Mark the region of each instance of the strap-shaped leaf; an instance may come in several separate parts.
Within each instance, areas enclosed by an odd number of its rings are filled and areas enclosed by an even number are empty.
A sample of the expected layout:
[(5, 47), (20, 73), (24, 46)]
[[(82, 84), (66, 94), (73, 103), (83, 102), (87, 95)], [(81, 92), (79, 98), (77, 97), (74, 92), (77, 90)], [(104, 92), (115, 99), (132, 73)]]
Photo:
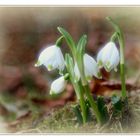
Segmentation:
[(76, 56), (76, 58), (77, 62), (81, 77), (82, 83), (84, 85), (87, 83), (86, 78), (85, 80), (84, 69), (84, 62), (83, 57), (85, 53), (85, 48), (87, 41), (87, 36), (85, 35), (83, 35), (80, 39), (77, 45)]
[(75, 49), (75, 44), (71, 36), (66, 30), (61, 27), (59, 27), (57, 28), (62, 35), (63, 35), (66, 40), (67, 43), (71, 50), (73, 55), (75, 55), (75, 51), (76, 47)]
[(86, 98), (86, 102), (85, 100), (86, 104), (86, 108), (87, 116), (87, 122), (89, 122), (93, 121), (93, 116), (91, 115), (93, 115), (90, 109), (91, 107), (91, 106), (88, 100)]
[(85, 35), (83, 35), (80, 39), (77, 45), (77, 60), (79, 64), (78, 64), (80, 67), (80, 69), (83, 69), (83, 56), (85, 52), (85, 48), (87, 41), (87, 36)]
[(79, 105), (77, 105), (73, 107), (73, 109), (77, 118), (77, 121), (80, 123), (78, 124), (82, 124), (83, 123), (82, 116)]
[(58, 38), (55, 44), (59, 47), (61, 46), (63, 38), (65, 37), (63, 36), (62, 36)]
[(75, 79), (74, 69), (74, 65), (72, 57), (67, 53), (66, 55), (65, 53), (65, 57), (66, 67), (68, 72), (70, 76), (70, 79), (73, 85), (78, 99), (80, 99), (80, 94), (79, 96), (80, 91), (78, 90), (80, 90), (78, 86), (78, 82), (77, 84), (74, 79)]
[(80, 39), (77, 45), (77, 53), (82, 53), (82, 56), (85, 51), (85, 47), (87, 42), (87, 35), (83, 35)]
[(73, 71), (74, 65), (73, 60), (71, 56), (69, 56), (71, 55), (67, 53), (65, 54), (65, 58), (66, 66), (68, 71), (71, 76), (69, 77), (73, 78), (74, 76), (74, 69)]
[(109, 116), (105, 102), (103, 97), (99, 96), (97, 99), (97, 105), (101, 115), (102, 119), (102, 123), (106, 123), (109, 119)]
[(121, 98), (114, 94), (111, 99), (111, 101), (113, 105), (114, 111), (120, 111), (121, 112), (123, 105), (122, 107), (122, 103)]
[(112, 19), (111, 17), (106, 17), (106, 18), (112, 25), (116, 31), (116, 32), (121, 33), (121, 30), (118, 24), (113, 20)]

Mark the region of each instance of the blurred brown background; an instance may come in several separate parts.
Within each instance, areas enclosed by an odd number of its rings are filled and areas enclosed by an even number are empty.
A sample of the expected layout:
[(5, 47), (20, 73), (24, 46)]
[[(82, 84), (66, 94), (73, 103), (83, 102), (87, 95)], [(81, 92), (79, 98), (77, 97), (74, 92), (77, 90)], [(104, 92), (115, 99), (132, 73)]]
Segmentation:
[[(57, 30), (57, 26), (64, 27), (73, 37), (75, 41), (79, 41), (78, 40), (82, 34), (87, 34), (88, 36), (87, 52), (93, 56), (96, 56), (97, 51), (108, 41), (110, 37), (114, 30), (110, 24), (105, 18), (107, 16), (111, 16), (120, 25), (124, 32), (125, 36), (126, 49), (125, 52), (126, 58), (127, 72), (126, 76), (129, 78), (133, 78), (138, 76), (139, 72), (140, 54), (140, 7), (72, 7), (74, 8), (66, 7), (0, 7), (0, 107), (1, 105), (0, 113), (4, 115), (10, 113), (10, 120), (17, 118), (31, 111), (33, 112), (37, 110), (41, 111), (40, 103), (46, 110), (47, 106), (52, 107), (60, 105), (64, 105), (68, 100), (74, 100), (72, 87), (69, 84), (66, 93), (60, 97), (54, 97), (53, 103), (51, 100), (53, 98), (48, 95), (49, 86), (52, 80), (57, 77), (56, 72), (48, 73), (44, 67), (36, 68), (34, 66), (41, 48), (49, 45), (54, 43), (60, 34)], [(63, 53), (68, 51), (65, 42), (62, 46)]]

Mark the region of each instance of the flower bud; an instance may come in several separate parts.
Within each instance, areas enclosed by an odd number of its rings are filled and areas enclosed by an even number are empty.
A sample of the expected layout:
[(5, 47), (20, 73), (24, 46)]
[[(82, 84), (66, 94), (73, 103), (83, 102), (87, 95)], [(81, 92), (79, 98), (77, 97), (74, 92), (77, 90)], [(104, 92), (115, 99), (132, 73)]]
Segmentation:
[(67, 79), (66, 81), (64, 76), (61, 76), (61, 77), (52, 82), (51, 87), (50, 94), (58, 94), (64, 91), (65, 88), (67, 83)]

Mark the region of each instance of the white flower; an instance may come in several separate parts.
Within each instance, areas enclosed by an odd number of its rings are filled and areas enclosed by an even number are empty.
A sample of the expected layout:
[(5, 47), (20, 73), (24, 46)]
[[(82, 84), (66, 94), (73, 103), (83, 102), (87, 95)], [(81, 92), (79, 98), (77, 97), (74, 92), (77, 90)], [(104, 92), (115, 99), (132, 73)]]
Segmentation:
[[(96, 62), (90, 55), (86, 54), (84, 54), (84, 70), (87, 81), (90, 82), (92, 78), (92, 76), (96, 76), (95, 77), (100, 79), (101, 77), (101, 76), (98, 66)], [(80, 78), (80, 74), (77, 64), (77, 62), (74, 67), (74, 71), (76, 78), (77, 82)]]
[(64, 91), (65, 88), (67, 83), (67, 80), (65, 80), (64, 76), (62, 76), (60, 77), (54, 81), (52, 82), (51, 87), (50, 94), (58, 94)]
[(43, 50), (40, 54), (38, 60), (38, 62), (34, 65), (37, 66), (43, 65), (47, 67), (48, 71), (50, 71), (57, 68), (58, 69), (61, 71), (63, 71), (65, 66), (65, 64), (62, 52), (61, 52), (60, 48), (55, 45), (48, 47)]
[(117, 70), (117, 65), (118, 65), (120, 60), (119, 56), (119, 52), (114, 42), (110, 42), (106, 44), (99, 52), (97, 56), (97, 60), (98, 64), (100, 67), (104, 67), (106, 70), (106, 71), (110, 72), (113, 68), (116, 72)]

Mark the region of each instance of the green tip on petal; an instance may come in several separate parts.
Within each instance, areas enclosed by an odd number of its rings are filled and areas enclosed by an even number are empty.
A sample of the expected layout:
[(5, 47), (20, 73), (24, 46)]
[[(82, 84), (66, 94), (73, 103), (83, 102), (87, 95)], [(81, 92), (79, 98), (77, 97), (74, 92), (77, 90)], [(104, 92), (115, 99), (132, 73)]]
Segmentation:
[(100, 69), (103, 65), (102, 61), (100, 60), (99, 59), (98, 66)]
[(109, 68), (106, 64), (104, 67), (107, 72), (110, 72), (111, 71), (110, 66)]
[(100, 72), (98, 72), (97, 75), (98, 79), (102, 79), (102, 76)]
[(49, 72), (50, 71), (53, 69), (52, 65), (48, 65), (47, 67)]
[(90, 75), (86, 76), (86, 78), (88, 82), (92, 80), (92, 76), (88, 76)]
[(54, 91), (50, 90), (50, 95), (55, 95), (56, 93)]
[(37, 61), (37, 64), (36, 62), (34, 66), (37, 67), (41, 65), (40, 61)]
[(109, 60), (106, 64), (106, 65), (109, 69), (110, 66), (110, 64)]
[(110, 61), (106, 62), (105, 66), (105, 70), (108, 72), (112, 71), (111, 70), (110, 66), (110, 62), (108, 62)]

